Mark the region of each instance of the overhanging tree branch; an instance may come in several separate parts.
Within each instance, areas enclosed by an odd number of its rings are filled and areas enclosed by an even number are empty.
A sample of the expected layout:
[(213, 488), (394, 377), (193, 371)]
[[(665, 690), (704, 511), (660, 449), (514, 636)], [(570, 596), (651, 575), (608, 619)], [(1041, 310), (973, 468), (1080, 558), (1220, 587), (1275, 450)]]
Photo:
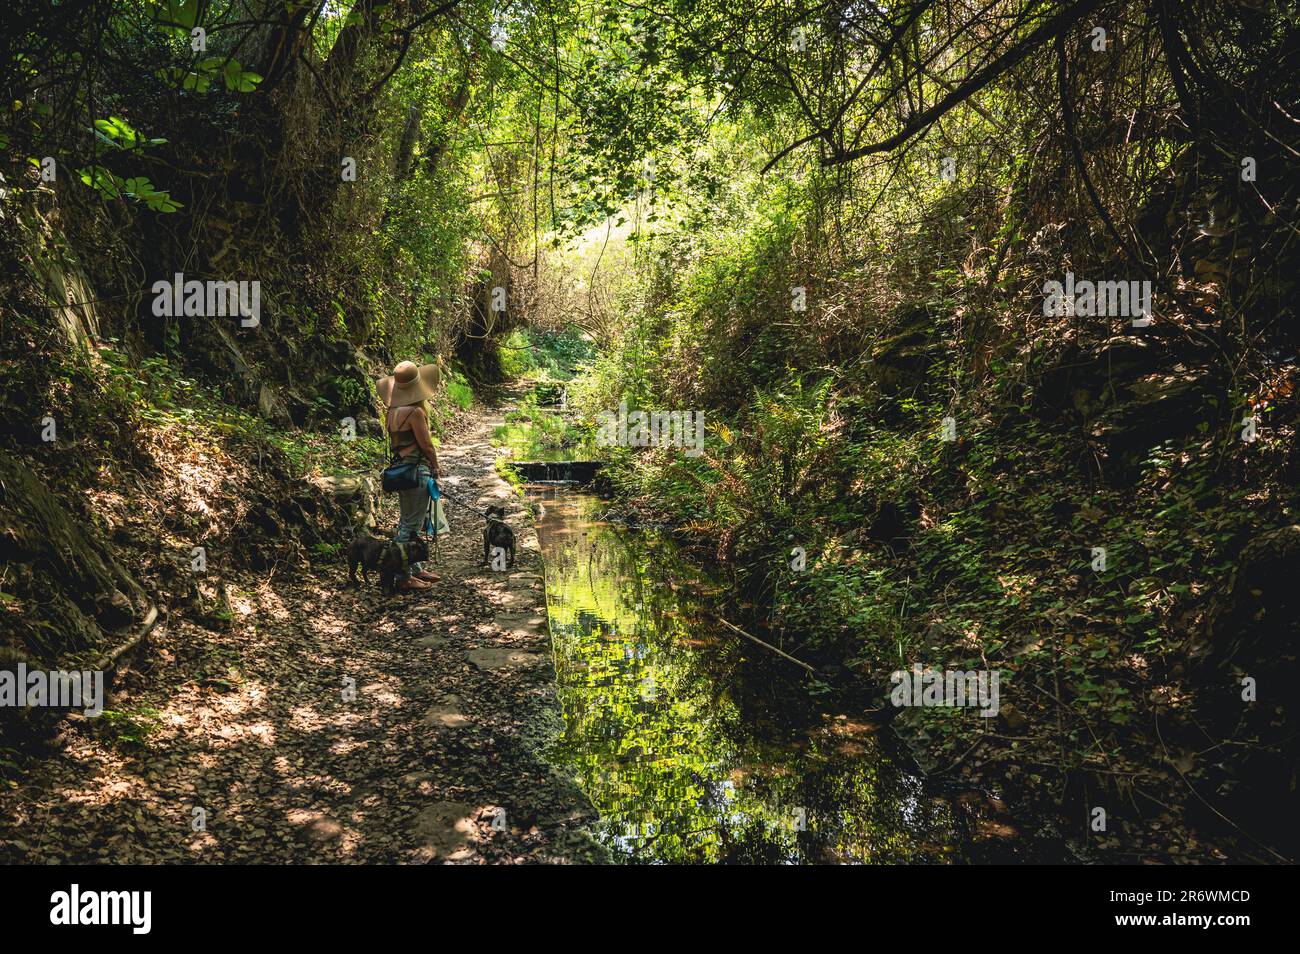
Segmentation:
[(933, 106), (914, 115), (899, 132), (885, 139), (846, 151), (836, 151), (821, 158), (821, 165), (828, 167), (854, 161), (867, 155), (892, 150), (919, 133), (972, 95), (1015, 67), (1030, 54), (1096, 9), (1101, 0), (1084, 0), (1061, 11), (1038, 27), (1023, 41), (995, 59), (985, 67), (968, 78)]

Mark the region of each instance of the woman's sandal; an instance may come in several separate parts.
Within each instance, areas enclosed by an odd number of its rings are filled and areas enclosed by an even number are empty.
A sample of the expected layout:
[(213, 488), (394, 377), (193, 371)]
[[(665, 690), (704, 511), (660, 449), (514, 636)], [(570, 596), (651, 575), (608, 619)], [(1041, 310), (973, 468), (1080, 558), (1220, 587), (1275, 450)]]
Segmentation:
[(413, 576), (405, 578), (396, 588), (397, 591), (402, 591), (425, 590), (431, 588), (431, 584), (420, 579), (417, 577)]

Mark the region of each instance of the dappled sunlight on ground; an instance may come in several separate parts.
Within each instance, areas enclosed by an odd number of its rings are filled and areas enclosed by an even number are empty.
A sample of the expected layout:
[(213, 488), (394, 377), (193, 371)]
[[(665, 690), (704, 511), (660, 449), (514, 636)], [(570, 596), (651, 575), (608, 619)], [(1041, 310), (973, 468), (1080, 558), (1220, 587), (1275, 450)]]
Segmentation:
[[(426, 593), (384, 597), (374, 585), (352, 589), (338, 560), (302, 569), (284, 565), (260, 575), (236, 573), (212, 560), (204, 583), (212, 594), (228, 590), (232, 618), (207, 629), (177, 614), (156, 629), (146, 658), (156, 671), (151, 690), (110, 699), (111, 718), (77, 720), (61, 751), (18, 791), (0, 792), (0, 861), (297, 862), (375, 862), (563, 860), (597, 851), (579, 828), (590, 811), (577, 788), (551, 771), (520, 730), (554, 718), (550, 667), (512, 665), (514, 646), (525, 659), (545, 660), (544, 597), (530, 589), (522, 601), (511, 598), (515, 585), (479, 567), (481, 525), (462, 515), (440, 547), (442, 580)], [(220, 489), (205, 457), (174, 477), (205, 498)], [(457, 462), (479, 480), (492, 479), (490, 448), (483, 447)], [(543, 623), (521, 633), (518, 623), (499, 619), (502, 609), (518, 606)], [(505, 823), (493, 821), (504, 800)]]

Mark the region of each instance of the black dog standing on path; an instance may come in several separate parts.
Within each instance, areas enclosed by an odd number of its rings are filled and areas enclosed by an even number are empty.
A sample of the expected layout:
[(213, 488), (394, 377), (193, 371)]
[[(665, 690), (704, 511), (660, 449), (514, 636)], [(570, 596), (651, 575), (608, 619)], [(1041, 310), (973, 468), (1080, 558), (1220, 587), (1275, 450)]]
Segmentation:
[(488, 564), (493, 549), (500, 548), (508, 554), (508, 567), (513, 568), (515, 561), (515, 536), (513, 530), (504, 522), (505, 510), (500, 506), (490, 506), (485, 511), (486, 524), (483, 539), (483, 565)]
[(355, 537), (348, 546), (349, 579), (353, 585), (359, 585), (356, 576), (356, 570), (360, 566), (364, 580), (369, 583), (369, 570), (379, 570), (380, 583), (385, 592), (392, 592), (399, 581), (406, 576), (410, 565), (428, 558), (430, 552), (424, 539), (419, 537), (404, 543), (364, 535)]

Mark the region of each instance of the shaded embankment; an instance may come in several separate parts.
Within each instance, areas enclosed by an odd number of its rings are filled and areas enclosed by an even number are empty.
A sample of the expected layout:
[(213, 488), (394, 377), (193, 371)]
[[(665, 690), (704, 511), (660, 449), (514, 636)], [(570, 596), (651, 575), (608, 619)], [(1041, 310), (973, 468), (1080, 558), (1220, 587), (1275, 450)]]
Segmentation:
[[(496, 418), (479, 419), (467, 439), (443, 453), (447, 489), (480, 507), (496, 500), (506, 506), (521, 542), (516, 570), (500, 574), (479, 566), (482, 522), (464, 509), (450, 508), (452, 534), (440, 544), (440, 581), (428, 592), (386, 599), (374, 588), (350, 589), (339, 565), (228, 574), (233, 621), (218, 632), (175, 616), (153, 634), (138, 691), (121, 686), (101, 719), (74, 718), (58, 753), (35, 764), (17, 787), (0, 794), (0, 862), (569, 862), (604, 857), (582, 830), (591, 810), (581, 792), (542, 760), (540, 746), (558, 729), (552, 671), (548, 661), (543, 593), (535, 538), (512, 493), (492, 468), (495, 454), (485, 437)], [(386, 501), (379, 525), (392, 526), (393, 503)]]

